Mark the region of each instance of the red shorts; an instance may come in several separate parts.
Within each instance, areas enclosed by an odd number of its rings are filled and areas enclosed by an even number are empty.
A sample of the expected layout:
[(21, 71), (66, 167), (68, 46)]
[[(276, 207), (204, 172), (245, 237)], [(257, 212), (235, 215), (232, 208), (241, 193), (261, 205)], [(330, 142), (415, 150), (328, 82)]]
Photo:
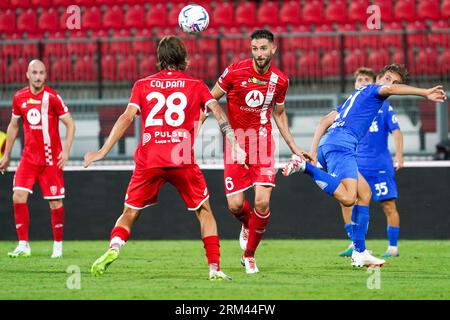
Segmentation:
[(250, 145), (246, 144), (244, 148), (247, 154), (246, 162), (248, 169), (239, 164), (233, 163), (232, 164), (230, 147), (228, 143), (226, 143), (225, 153), (224, 157), (225, 161), (224, 168), (224, 174), (225, 192), (227, 196), (242, 192), (253, 186), (259, 185), (275, 187), (275, 179), (276, 175), (274, 154), (275, 146), (275, 142), (270, 134), (269, 138), (259, 139), (257, 144)]
[(209, 194), (204, 177), (198, 165), (193, 166), (169, 168), (154, 168), (141, 170), (137, 169), (134, 171), (128, 186), (125, 199), (125, 206), (138, 210), (157, 204), (157, 196), (160, 189), (166, 182), (171, 183), (178, 191), (185, 203), (188, 210), (196, 211), (209, 197)]
[(63, 199), (65, 196), (65, 192), (63, 176), (63, 170), (56, 165), (50, 166), (43, 166), (32, 164), (21, 159), (14, 177), (13, 186), (13, 190), (21, 190), (26, 191), (32, 194), (33, 192), (33, 187), (37, 179), (39, 183), (44, 199), (52, 200), (53, 199)]

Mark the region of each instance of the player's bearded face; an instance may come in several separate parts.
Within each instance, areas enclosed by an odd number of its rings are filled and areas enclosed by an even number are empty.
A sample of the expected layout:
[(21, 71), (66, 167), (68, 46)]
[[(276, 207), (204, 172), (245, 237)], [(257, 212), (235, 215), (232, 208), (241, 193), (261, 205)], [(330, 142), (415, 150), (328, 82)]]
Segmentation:
[(268, 67), (271, 61), (272, 57), (275, 53), (276, 49), (273, 44), (266, 39), (253, 39), (251, 42), (251, 51), (253, 60), (255, 65), (258, 69), (263, 70)]
[(45, 68), (32, 68), (28, 71), (27, 75), (29, 80), (30, 86), (32, 86), (35, 90), (39, 91), (43, 86), (45, 82), (46, 78), (46, 72)]

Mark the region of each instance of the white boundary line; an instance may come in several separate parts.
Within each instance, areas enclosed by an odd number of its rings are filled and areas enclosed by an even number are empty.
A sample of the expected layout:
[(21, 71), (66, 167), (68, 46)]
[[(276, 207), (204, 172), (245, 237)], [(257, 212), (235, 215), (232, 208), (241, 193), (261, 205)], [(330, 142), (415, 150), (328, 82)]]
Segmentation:
[[(134, 165), (98, 165), (87, 168), (81, 166), (66, 166), (63, 171), (126, 171), (130, 171), (134, 170)], [(404, 168), (433, 168), (450, 167), (450, 161), (410, 161), (404, 162)], [(205, 170), (223, 170), (224, 168), (223, 164), (199, 164), (200, 169)], [(286, 162), (285, 162), (275, 164), (275, 169), (281, 169), (285, 167)], [(18, 168), (13, 166), (8, 168), (8, 172), (14, 172)]]

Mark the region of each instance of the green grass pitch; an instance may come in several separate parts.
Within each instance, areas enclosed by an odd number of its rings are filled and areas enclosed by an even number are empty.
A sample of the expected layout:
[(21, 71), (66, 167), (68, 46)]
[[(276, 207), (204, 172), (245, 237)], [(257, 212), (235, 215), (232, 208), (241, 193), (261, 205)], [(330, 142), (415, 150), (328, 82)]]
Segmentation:
[[(129, 241), (118, 258), (102, 277), (92, 277), (89, 271), (91, 263), (106, 250), (107, 241), (65, 241), (64, 246), (64, 259), (50, 259), (52, 241), (31, 242), (32, 254), (31, 258), (15, 259), (7, 257), (7, 252), (14, 249), (16, 242), (0, 242), (0, 299), (155, 299), (176, 300), (220, 299), (235, 300), (248, 299), (252, 300), (265, 299), (290, 300), (309, 299), (450, 299), (450, 241), (410, 241), (404, 240), (400, 242), (400, 258), (388, 258), (388, 264), (378, 271), (352, 268), (349, 258), (340, 258), (337, 253), (347, 247), (348, 241), (340, 240), (262, 240), (256, 256), (260, 274), (246, 275), (240, 261), (241, 251), (237, 240), (221, 240), (221, 268), (234, 279), (229, 282), (207, 282), (207, 268), (202, 241)], [(369, 240), (366, 246), (379, 256), (387, 246), (386, 240)], [(79, 274), (66, 272), (71, 265), (80, 270)], [(81, 285), (79, 289), (68, 289), (67, 282), (73, 286)]]

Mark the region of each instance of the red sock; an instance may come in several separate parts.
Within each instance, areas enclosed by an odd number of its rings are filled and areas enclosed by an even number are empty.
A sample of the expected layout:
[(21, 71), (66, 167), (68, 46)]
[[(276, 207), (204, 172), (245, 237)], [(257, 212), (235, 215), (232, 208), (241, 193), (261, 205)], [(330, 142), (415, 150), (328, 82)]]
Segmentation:
[(216, 264), (217, 266), (217, 270), (220, 270), (220, 250), (219, 237), (217, 236), (209, 236), (202, 239), (203, 241), (209, 266), (211, 264)]
[(245, 250), (244, 256), (249, 257), (253, 257), (256, 250), (261, 240), (264, 233), (269, 220), (270, 214), (270, 210), (265, 214), (263, 214), (254, 209), (253, 213), (250, 217), (249, 224), (249, 234), (246, 251)]
[(121, 249), (119, 248), (125, 244), (125, 243), (129, 238), (130, 232), (126, 229), (120, 226), (117, 226), (112, 229), (110, 236), (110, 246), (108, 247), (112, 248), (114, 247), (117, 249)]
[(14, 216), (16, 228), (17, 233), (19, 242), (20, 241), (28, 241), (29, 217), (29, 212), (28, 208), (27, 203), (15, 203), (13, 204), (14, 210)]
[(245, 200), (243, 206), (242, 210), (240, 214), (241, 215), (235, 215), (236, 218), (243, 223), (246, 228), (248, 228), (248, 225), (250, 217), (252, 211), (250, 203), (249, 204), (248, 200)]
[(58, 242), (63, 240), (64, 220), (64, 206), (62, 206), (54, 210), (53, 208), (51, 211), (51, 220), (53, 233), (54, 241), (58, 241)]

